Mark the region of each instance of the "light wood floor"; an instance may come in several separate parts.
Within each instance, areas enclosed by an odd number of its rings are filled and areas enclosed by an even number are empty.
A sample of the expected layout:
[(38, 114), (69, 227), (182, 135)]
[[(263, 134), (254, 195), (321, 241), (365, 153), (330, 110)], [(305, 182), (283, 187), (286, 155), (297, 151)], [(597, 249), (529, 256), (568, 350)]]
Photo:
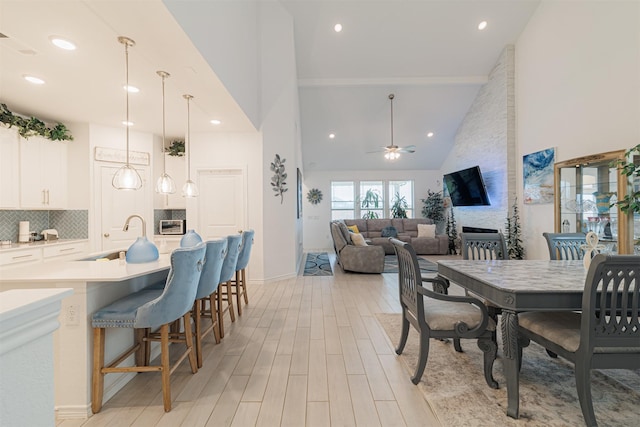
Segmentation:
[(440, 426), (438, 421), (417, 387), (410, 382), (409, 374), (394, 352), (394, 348), (376, 319), (375, 313), (399, 312), (396, 274), (346, 274), (334, 266), (334, 276), (324, 277), (302, 276), (269, 284), (249, 286), (249, 304), (233, 325), (226, 317), (225, 336), (220, 344), (215, 344), (212, 337), (206, 337), (204, 366), (195, 375), (191, 374), (186, 360), (171, 377), (173, 408), (168, 414), (163, 411), (159, 373), (139, 374), (106, 404), (100, 413), (85, 421), (65, 420), (57, 423), (57, 427), (128, 426), (356, 426)]

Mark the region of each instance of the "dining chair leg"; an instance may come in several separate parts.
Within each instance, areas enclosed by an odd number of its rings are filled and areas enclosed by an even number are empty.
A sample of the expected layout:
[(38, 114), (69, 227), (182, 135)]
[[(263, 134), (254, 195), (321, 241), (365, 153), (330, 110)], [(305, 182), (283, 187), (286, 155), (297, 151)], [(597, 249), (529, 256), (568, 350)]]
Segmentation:
[(145, 366), (149, 364), (146, 361), (146, 350), (144, 338), (145, 336), (145, 329), (138, 328), (134, 330), (135, 341), (138, 347), (135, 353), (135, 364), (138, 366)]
[(483, 365), (484, 371), (485, 380), (489, 386), (494, 389), (499, 389), (498, 384), (493, 377), (492, 372), (493, 365), (497, 355), (497, 342), (492, 338), (479, 338), (477, 342), (478, 347), (483, 351), (484, 355)]
[(420, 345), (418, 361), (414, 375), (411, 380), (414, 385), (417, 385), (420, 381), (424, 372), (427, 362), (429, 350), (429, 338), (425, 333), (420, 332)]
[(579, 400), (583, 416), (585, 420), (585, 424), (588, 426), (598, 426), (593, 407), (591, 389), (590, 368), (586, 362), (580, 359), (576, 360), (574, 368), (576, 380), (576, 387)]
[(92, 410), (94, 414), (100, 412), (102, 406), (104, 383), (104, 374), (102, 371), (104, 364), (105, 334), (105, 328), (94, 328), (93, 339), (93, 363), (92, 386)]
[(168, 413), (171, 409), (171, 399), (170, 378), (169, 343), (169, 324), (163, 324), (160, 329), (161, 341), (161, 373), (162, 381), (163, 399), (164, 411)]
[(144, 336), (143, 340), (144, 346), (144, 365), (147, 366), (150, 364), (151, 344), (150, 340), (149, 340), (151, 332), (150, 328), (145, 328), (144, 331)]
[(403, 312), (402, 327), (400, 341), (395, 351), (398, 355), (402, 354), (403, 351), (407, 341), (410, 325), (409, 321), (404, 317), (404, 313)]
[(454, 347), (455, 351), (458, 352), (463, 352), (461, 345), (460, 339), (459, 338), (455, 338), (453, 339)]

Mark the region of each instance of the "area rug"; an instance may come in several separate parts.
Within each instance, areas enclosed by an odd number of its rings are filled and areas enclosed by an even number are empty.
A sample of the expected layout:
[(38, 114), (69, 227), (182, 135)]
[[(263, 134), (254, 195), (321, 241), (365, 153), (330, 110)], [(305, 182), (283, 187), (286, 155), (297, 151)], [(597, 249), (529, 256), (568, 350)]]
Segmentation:
[[(385, 262), (384, 269), (383, 273), (398, 273), (398, 264), (396, 255), (385, 255)], [(437, 272), (437, 264), (422, 258), (418, 258), (418, 263), (420, 268), (422, 272)]]
[(306, 259), (304, 272), (303, 276), (332, 276), (333, 274), (329, 258), (327, 252), (321, 253), (308, 253)]
[[(489, 388), (484, 380), (482, 364), (483, 358), (475, 340), (462, 340), (463, 353), (456, 353), (451, 342), (444, 342), (432, 339), (430, 343), (429, 355), (425, 372), (418, 386), (443, 426), (585, 426), (577, 395), (572, 364), (561, 358), (551, 359), (542, 347), (533, 342), (523, 350), (523, 362), (520, 378), (520, 417), (517, 421), (506, 415), (507, 397), (506, 384), (502, 366), (502, 347), (500, 341), (498, 357), (494, 365), (494, 377), (501, 387), (497, 390)], [(639, 425), (640, 413), (640, 371), (622, 370), (592, 370), (591, 385), (595, 414), (600, 426), (626, 426)], [(407, 383), (413, 374), (417, 362), (419, 347), (417, 330), (411, 328), (403, 354), (399, 356), (407, 368)], [(395, 348), (398, 342), (401, 330), (401, 314), (375, 314)]]

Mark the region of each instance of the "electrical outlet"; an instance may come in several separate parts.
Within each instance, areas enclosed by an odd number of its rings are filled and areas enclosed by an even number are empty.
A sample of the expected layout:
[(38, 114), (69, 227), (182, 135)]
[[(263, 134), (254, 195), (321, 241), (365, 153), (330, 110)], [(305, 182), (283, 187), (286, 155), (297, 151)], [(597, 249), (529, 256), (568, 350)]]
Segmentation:
[(78, 306), (76, 305), (69, 305), (66, 310), (65, 313), (65, 322), (67, 326), (79, 325), (78, 312)]

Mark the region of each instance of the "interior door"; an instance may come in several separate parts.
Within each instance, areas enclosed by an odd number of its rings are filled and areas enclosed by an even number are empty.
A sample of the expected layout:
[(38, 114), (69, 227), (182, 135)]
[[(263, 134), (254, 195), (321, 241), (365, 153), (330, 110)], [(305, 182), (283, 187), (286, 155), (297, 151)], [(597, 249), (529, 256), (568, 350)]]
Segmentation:
[[(138, 214), (144, 217), (147, 211), (145, 201), (149, 199), (149, 187), (145, 169), (137, 168), (138, 172), (143, 179), (143, 187), (139, 190), (116, 190), (112, 185), (112, 179), (118, 167), (101, 166), (101, 233), (102, 251), (125, 248), (131, 245), (137, 237), (142, 236), (142, 222), (136, 218), (132, 219), (128, 231), (124, 232), (123, 227), (128, 216), (134, 214)], [(145, 218), (146, 221), (153, 221), (153, 218)]]
[(198, 226), (197, 230), (204, 240), (217, 238), (237, 233), (245, 228), (246, 220), (246, 201), (245, 172), (241, 169), (217, 169), (213, 170), (198, 171), (198, 184), (200, 191), (198, 203)]

